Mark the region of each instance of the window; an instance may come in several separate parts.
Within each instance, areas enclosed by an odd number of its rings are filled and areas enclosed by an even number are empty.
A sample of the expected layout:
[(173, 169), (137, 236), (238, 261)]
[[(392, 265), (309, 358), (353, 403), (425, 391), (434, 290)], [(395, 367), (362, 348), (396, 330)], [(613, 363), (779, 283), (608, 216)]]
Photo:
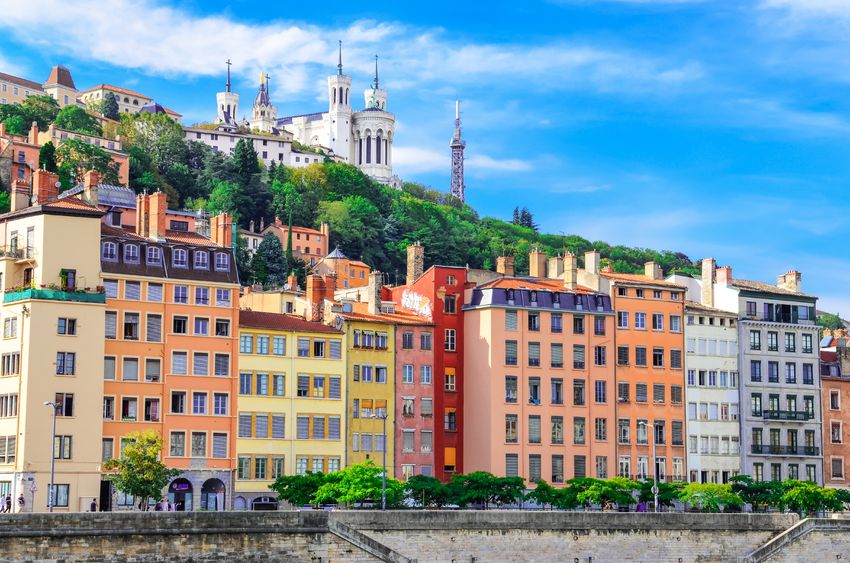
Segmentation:
[(559, 378), (553, 378), (551, 381), (551, 404), (556, 405), (562, 405), (564, 400), (563, 395), (563, 380)]
[(70, 318), (63, 318), (61, 317), (58, 319), (57, 334), (64, 335), (76, 335), (76, 319)]
[(117, 261), (117, 244), (113, 242), (104, 242), (102, 245), (102, 259), (110, 261)]
[(229, 336), (230, 328), (230, 321), (227, 319), (216, 319), (215, 324), (215, 336), (221, 337), (225, 337)]
[(585, 381), (581, 379), (577, 379), (573, 381), (573, 405), (578, 406), (583, 406), (585, 403)]
[(574, 430), (573, 435), (573, 440), (574, 444), (579, 445), (585, 444), (586, 439), (585, 436), (585, 421), (584, 417), (574, 417), (573, 422), (573, 426)]
[(146, 253), (146, 259), (147, 265), (157, 266), (161, 265), (161, 250), (159, 247), (149, 246), (148, 245)]
[(421, 333), (420, 338), (420, 349), (424, 351), (431, 350), (432, 348), (432, 335), (429, 331), (425, 333)]
[(139, 340), (139, 313), (124, 313), (123, 336), (125, 340)]
[(607, 403), (607, 390), (605, 381), (595, 381), (595, 403)]
[(653, 367), (664, 367), (664, 352), (663, 348), (653, 348)]
[(187, 352), (176, 352), (172, 352), (172, 374), (179, 375), (187, 375), (187, 365), (188, 361)]
[(444, 313), (449, 314), (456, 314), (456, 305), (457, 295), (446, 295), (444, 299)]
[(813, 353), (813, 345), (812, 341), (813, 339), (812, 334), (807, 333), (802, 335), (802, 353)]
[(531, 377), (528, 381), (528, 395), (529, 399), (528, 400), (529, 404), (538, 405), (540, 404), (540, 377)]
[[(638, 330), (646, 330), (646, 313), (640, 312), (636, 312), (635, 317), (634, 328)], [(640, 291), (642, 290), (637, 290)]]
[(757, 360), (751, 360), (751, 381), (755, 382), (759, 382), (762, 380), (761, 367), (762, 366), (761, 361)]
[(635, 346), (635, 366), (647, 366), (647, 351), (646, 347), (640, 346)]
[(585, 369), (585, 349), (584, 345), (573, 345), (573, 369)]
[(530, 415), (528, 418), (528, 440), (530, 444), (537, 444), (541, 443), (541, 421), (540, 416), (536, 415)]
[(148, 314), (146, 317), (146, 340), (149, 342), (162, 342), (162, 316), (158, 315)]
[(768, 343), (768, 351), (778, 351), (778, 332), (774, 331), (767, 331)]
[(595, 441), (607, 441), (607, 419), (603, 418), (595, 418)]
[(444, 387), (446, 391), (456, 391), (456, 376), (454, 368), (447, 368), (444, 377)]
[(528, 365), (531, 367), (540, 367), (540, 342), (528, 342)]
[(835, 410), (840, 409), (840, 390), (830, 390), (830, 409)]
[(594, 365), (598, 366), (602, 366), (606, 365), (607, 361), (606, 357), (607, 355), (607, 347), (603, 346), (594, 346)]
[(192, 432), (191, 437), (191, 457), (205, 457), (207, 448), (206, 447), (207, 434), (204, 432)]
[(670, 351), (670, 367), (673, 369), (682, 369), (682, 354), (681, 350), (674, 349)]
[(796, 348), (796, 335), (793, 333), (785, 333), (785, 352), (795, 352)]
[(206, 414), (207, 394), (206, 392), (194, 392), (193, 395), (192, 414)]
[(661, 404), (665, 403), (665, 384), (653, 384), (653, 402), (657, 404)]
[(550, 329), (552, 333), (561, 333), (563, 327), (562, 323), (563, 321), (561, 313), (552, 313), (550, 319), (551, 317)]
[(785, 368), (786, 366), (786, 383), (796, 383), (796, 364), (792, 362), (787, 362)]
[(161, 360), (157, 358), (155, 359), (149, 358), (145, 360), (145, 382), (159, 382), (161, 379)]
[(670, 320), (670, 331), (678, 333), (681, 332), (681, 316), (677, 315), (670, 315), (669, 322)]
[(402, 349), (409, 350), (413, 350), (413, 340), (414, 334), (411, 332), (403, 332), (402, 335)]
[(173, 294), (174, 298), (173, 299), (174, 303), (187, 304), (188, 302), (188, 287), (181, 285), (175, 285)]
[(518, 462), (518, 454), (505, 454), (505, 475), (508, 477), (517, 477), (519, 473)]
[(194, 269), (203, 269), (205, 270), (209, 269), (209, 253), (206, 251), (194, 250)]
[(574, 316), (573, 321), (573, 330), (574, 334), (584, 334), (584, 316)]
[[(617, 328), (629, 328), (629, 313), (625, 311), (617, 311)], [(625, 288), (620, 288), (623, 289)]]
[(432, 366), (428, 365), (420, 366), (420, 383), (430, 385), (432, 382)]
[(618, 382), (618, 402), (623, 403), (628, 403), (630, 399), (630, 384), (626, 382)]
[(518, 352), (517, 341), (513, 340), (507, 340), (505, 343), (505, 364), (508, 365), (513, 366), (517, 365), (518, 359)]
[(146, 398), (144, 401), (144, 420), (148, 422), (159, 422), (160, 418), (160, 400), (157, 398)]
[(205, 376), (209, 375), (209, 354), (206, 352), (193, 352), (193, 358), (192, 375)]
[(455, 352), (456, 348), (456, 333), (455, 329), (445, 329), (445, 351)]
[(181, 391), (172, 391), (171, 396), (171, 412), (174, 414), (181, 414), (185, 413), (185, 405), (186, 393)]
[(636, 402), (641, 403), (647, 403), (647, 384), (637, 383), (635, 385), (635, 398)]
[(228, 271), (230, 268), (230, 258), (229, 254), (218, 252), (215, 255), (215, 271)]
[(253, 335), (240, 335), (240, 353), (249, 354), (253, 352)]
[(56, 375), (75, 375), (75, 353), (71, 352), (58, 352), (56, 358)]
[(605, 335), (605, 326), (606, 318), (601, 316), (595, 316), (594, 319), (594, 334), (598, 336)]
[(751, 412), (753, 416), (762, 416), (762, 398), (761, 394), (753, 393), (751, 396)]
[(174, 249), (172, 257), (172, 263), (174, 267), (181, 268), (188, 268), (188, 251), (183, 249)]
[(663, 314), (653, 313), (652, 316), (652, 330), (657, 331), (663, 331), (664, 321), (663, 323), (664, 318)]
[(811, 385), (814, 384), (813, 369), (813, 364), (803, 364), (803, 384)]

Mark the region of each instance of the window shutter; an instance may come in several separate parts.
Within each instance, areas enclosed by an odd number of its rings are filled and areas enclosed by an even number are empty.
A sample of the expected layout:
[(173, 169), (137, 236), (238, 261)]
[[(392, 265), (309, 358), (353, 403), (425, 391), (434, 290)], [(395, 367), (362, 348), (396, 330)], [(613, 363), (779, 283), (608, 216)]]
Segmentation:
[(215, 365), (215, 376), (229, 376), (229, 356), (225, 354), (216, 354), (214, 359)]
[(540, 353), (540, 347), (539, 343), (529, 343), (528, 347), (528, 351), (530, 363), (530, 365), (539, 365)]
[(115, 339), (117, 334), (117, 312), (106, 312), (105, 317), (105, 338)]
[(148, 284), (147, 295), (148, 301), (155, 302), (162, 302), (163, 298), (163, 288), (161, 284)]
[(407, 452), (413, 452), (414, 448), (414, 431), (403, 431), (402, 437), (403, 437), (402, 451)]
[(328, 422), (328, 439), (335, 440), (340, 440), (340, 417), (329, 417)]
[(423, 398), (421, 402), (421, 412), (422, 416), (431, 416), (433, 413), (433, 399), (429, 398)]
[(208, 364), (208, 360), (209, 358), (207, 353), (195, 353), (193, 356), (193, 375), (209, 375)]
[(635, 384), (636, 400), (638, 402), (647, 402), (647, 388), (646, 384)]
[(506, 454), (506, 477), (514, 477), (518, 476), (518, 454)]
[(161, 342), (161, 337), (162, 317), (159, 315), (147, 315), (146, 332), (147, 341), (152, 342)]
[(665, 403), (665, 388), (664, 384), (653, 384), (653, 403)]
[(506, 356), (510, 358), (515, 358), (517, 355), (517, 342), (511, 340), (506, 342)]
[(227, 435), (222, 433), (213, 433), (212, 456), (214, 458), (227, 458)]
[(325, 418), (321, 416), (313, 416), (313, 431), (312, 435), (313, 439), (325, 439)]
[(269, 416), (265, 414), (256, 414), (255, 433), (255, 437), (260, 438), (268, 438), (268, 430)]
[(682, 387), (674, 384), (671, 388), (671, 403), (678, 404), (682, 403), (683, 398), (682, 397)]
[(341, 399), (341, 379), (338, 377), (329, 377), (329, 398), (334, 399)]
[(551, 344), (551, 362), (552, 366), (557, 367), (563, 365), (563, 344)]
[(541, 420), (539, 416), (529, 416), (529, 442), (534, 443), (540, 443), (541, 439)]
[(518, 322), (518, 316), (516, 311), (506, 311), (505, 322), (505, 330), (515, 331), (517, 330)]
[(125, 299), (130, 300), (140, 300), (141, 286), (140, 282), (125, 282)]
[(329, 359), (341, 359), (341, 340), (330, 340), (329, 345)]
[(574, 458), (574, 477), (586, 477), (586, 457), (582, 455), (575, 455)]
[(118, 280), (104, 280), (104, 286), (106, 297), (111, 298), (118, 298)]
[(251, 414), (239, 414), (239, 437), (251, 437), (252, 425)]
[(305, 417), (299, 416), (297, 419), (297, 439), (309, 439), (309, 417)]
[(284, 439), (285, 435), (285, 419), (284, 415), (272, 415), (272, 438)]

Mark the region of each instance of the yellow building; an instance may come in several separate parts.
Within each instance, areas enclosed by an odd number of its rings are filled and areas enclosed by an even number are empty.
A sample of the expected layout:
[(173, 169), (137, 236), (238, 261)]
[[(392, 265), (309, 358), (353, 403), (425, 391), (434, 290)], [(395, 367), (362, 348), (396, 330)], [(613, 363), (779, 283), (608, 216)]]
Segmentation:
[(51, 463), (50, 457), (54, 408), (56, 416), (56, 437), (52, 448), (55, 464), (55, 511), (88, 511), (91, 501), (99, 496), (100, 478), (104, 359), (105, 295), (99, 288), (100, 271), (99, 248), (101, 211), (76, 196), (57, 201), (56, 175), (40, 171), (34, 173), (32, 206), (25, 198), (13, 198), (12, 212), (0, 216), (0, 236), (3, 246), (0, 256), (0, 284), (4, 291), (0, 317), (4, 328), (1, 342), (2, 368), (0, 379), (0, 495), (11, 494), (16, 511), (47, 510)]
[(237, 468), (234, 503), (235, 510), (257, 508), (259, 504), (271, 502), (276, 495), (269, 490), (269, 485), (280, 475), (304, 474), (309, 471), (327, 473), (339, 470), (344, 462), (346, 452), (343, 438), (346, 434), (345, 398), (347, 393), (345, 377), (346, 351), (342, 332), (319, 322), (312, 322), (290, 315), (242, 310), (240, 314), (239, 394), (238, 405)]

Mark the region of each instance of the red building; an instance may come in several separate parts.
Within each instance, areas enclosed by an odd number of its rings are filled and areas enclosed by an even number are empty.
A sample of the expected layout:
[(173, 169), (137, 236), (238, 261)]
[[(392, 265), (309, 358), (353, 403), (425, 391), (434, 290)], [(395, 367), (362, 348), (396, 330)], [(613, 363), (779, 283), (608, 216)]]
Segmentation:
[(392, 297), (401, 309), (410, 311), (433, 322), (433, 337), (434, 363), (433, 367), (434, 457), (434, 476), (442, 480), (448, 480), (456, 473), (462, 473), (463, 427), (463, 322), (462, 309), (467, 271), (464, 267), (433, 266), (424, 272), (424, 247), (416, 243), (407, 248), (407, 281), (405, 285), (392, 288)]

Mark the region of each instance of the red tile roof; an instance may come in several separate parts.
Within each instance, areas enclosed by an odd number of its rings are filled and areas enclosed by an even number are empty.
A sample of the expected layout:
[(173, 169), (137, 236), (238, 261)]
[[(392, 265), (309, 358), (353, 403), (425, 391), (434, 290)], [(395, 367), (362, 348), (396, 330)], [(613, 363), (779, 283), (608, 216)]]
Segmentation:
[(44, 206), (52, 208), (56, 208), (79, 209), (95, 211), (101, 211), (98, 207), (83, 201), (76, 197), (69, 197), (53, 201), (50, 201)]
[(601, 271), (600, 275), (609, 279), (615, 282), (619, 282), (642, 285), (647, 285), (674, 288), (685, 290), (685, 286), (675, 283), (651, 278), (643, 274), (631, 274)]
[(815, 296), (800, 292), (796, 292), (767, 283), (758, 281), (739, 279), (736, 278), (731, 281), (731, 286), (741, 289), (772, 294), (793, 296), (815, 298)]
[(138, 235), (130, 228), (124, 228), (111, 226), (104, 223), (101, 224), (101, 235), (120, 237), (141, 240), (147, 240)]
[(43, 91), (42, 85), (35, 82), (8, 74), (0, 72), (0, 81), (4, 81), (28, 88), (34, 90), (39, 91)]
[(686, 311), (704, 312), (706, 313), (722, 315), (733, 317), (737, 317), (737, 313), (723, 310), (712, 307), (707, 306), (700, 303), (695, 302), (687, 300), (685, 302), (685, 307)]
[(133, 96), (140, 98), (147, 99), (151, 99), (144, 95), (134, 91), (127, 89), (107, 84), (104, 83), (88, 89), (80, 93), (82, 94), (98, 90), (106, 90), (120, 93)]
[(550, 291), (558, 291), (585, 294), (594, 292), (590, 289), (586, 287), (580, 286), (573, 290), (566, 288), (562, 280), (549, 279), (545, 278), (517, 277), (500, 277), (484, 283), (477, 287), (482, 288), (517, 289), (528, 289)]
[(208, 238), (198, 233), (192, 232), (167, 230), (165, 237), (166, 241), (181, 244), (185, 244), (206, 246), (210, 246), (214, 247), (218, 245)]
[(299, 317), (291, 315), (274, 313), (258, 312), (242, 309), (239, 316), (239, 323), (240, 327), (260, 328), (271, 330), (314, 332), (340, 334), (342, 333), (332, 327), (319, 322), (311, 322)]
[(62, 65), (55, 65), (52, 69), (48, 79), (45, 83), (47, 85), (57, 84), (76, 90), (76, 87), (74, 83), (69, 69)]
[(353, 313), (336, 313), (344, 319), (389, 324), (418, 325), (434, 325), (431, 321), (414, 314), (405, 312), (387, 313), (382, 312), (379, 316), (368, 313), (368, 304), (361, 302), (352, 303)]

